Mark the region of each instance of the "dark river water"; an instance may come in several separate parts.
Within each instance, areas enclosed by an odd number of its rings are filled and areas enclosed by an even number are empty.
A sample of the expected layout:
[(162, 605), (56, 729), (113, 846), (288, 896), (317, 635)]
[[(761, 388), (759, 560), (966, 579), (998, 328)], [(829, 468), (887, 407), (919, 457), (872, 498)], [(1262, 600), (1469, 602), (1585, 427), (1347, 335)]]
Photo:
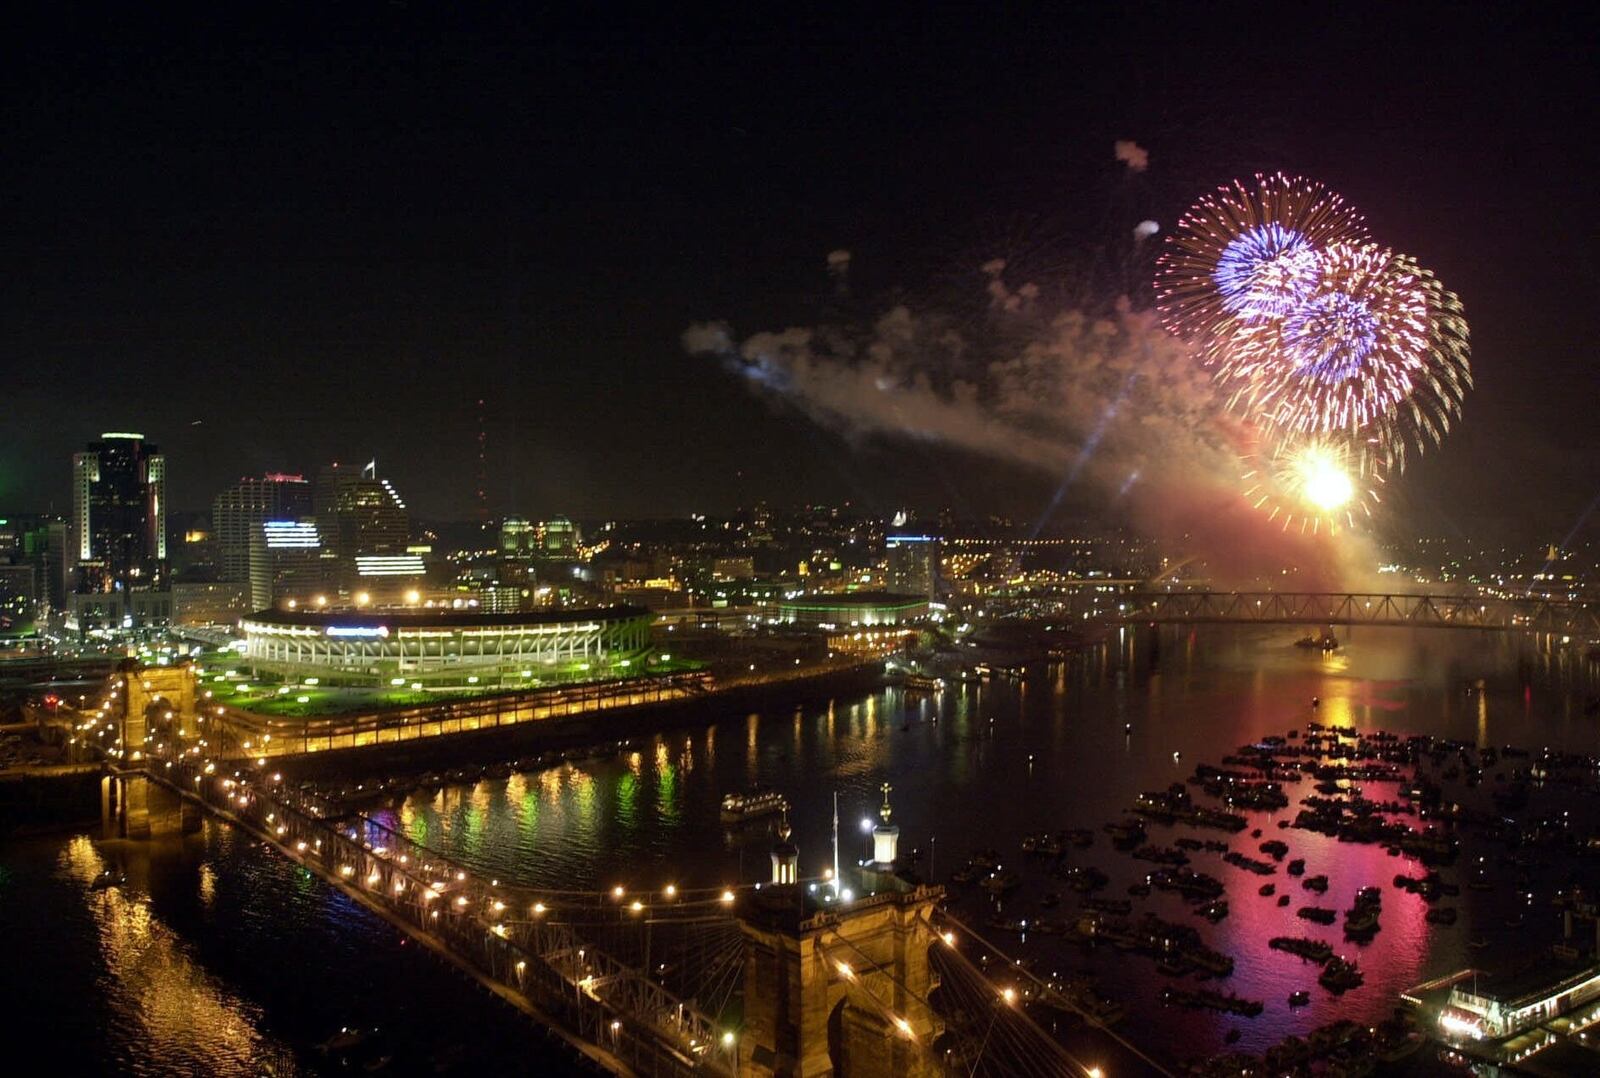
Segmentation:
[[(1065, 890), (1020, 855), (1019, 839), (1032, 830), (1101, 826), (1128, 807), (1137, 792), (1176, 782), (1240, 744), (1305, 724), (1315, 695), (1319, 721), (1494, 744), (1600, 750), (1600, 720), (1585, 712), (1596, 689), (1576, 652), (1486, 633), (1357, 629), (1334, 655), (1293, 648), (1294, 629), (1129, 630), (1095, 650), (1022, 679), (951, 688), (932, 698), (891, 689), (786, 713), (728, 717), (706, 727), (642, 740), (616, 756), (412, 794), (387, 817), (410, 835), (491, 875), (551, 889), (711, 887), (767, 877), (767, 841), (732, 842), (717, 819), (723, 793), (765, 783), (788, 794), (803, 876), (831, 864), (831, 803), (839, 795), (843, 861), (867, 852), (860, 825), (889, 781), (903, 848), (929, 851), (922, 865), (941, 881), (979, 847), (997, 847), (1025, 877), (1004, 913), (1031, 917), (1045, 889)], [(368, 1058), (393, 1057), (384, 1073), (565, 1073), (571, 1056), (335, 892), (223, 826), (208, 822), (199, 836), (153, 844), (101, 843), (88, 834), (13, 842), (0, 850), (0, 991), (8, 1026), (48, 1047), (58, 1073), (231, 1074), (350, 1071), (314, 1047), (346, 1025), (381, 1029), (363, 1050)], [(1384, 886), (1383, 931), (1361, 948), (1254, 894), (1261, 880), (1197, 852), (1193, 864), (1227, 882), (1233, 913), (1216, 926), (1198, 920), (1175, 898), (1158, 894), (1135, 905), (1198, 927), (1209, 945), (1235, 957), (1236, 972), (1218, 987), (1268, 1004), (1255, 1020), (1165, 1009), (1158, 998), (1168, 981), (1148, 960), (1107, 950), (1089, 953), (1060, 938), (1004, 938), (1004, 945), (1050, 969), (1088, 972), (1129, 1010), (1121, 1032), (1164, 1059), (1221, 1051), (1228, 1029), (1240, 1030), (1238, 1048), (1253, 1051), (1341, 1016), (1370, 1022), (1389, 1016), (1403, 987), (1468, 963), (1467, 939), (1480, 935), (1491, 943), (1470, 964), (1509, 960), (1560, 931), (1548, 904), (1529, 909), (1522, 928), (1506, 928), (1512, 889), (1462, 893), (1457, 926), (1428, 925), (1421, 901), (1388, 886), (1395, 873), (1421, 869), (1382, 850), (1274, 827), (1297, 806), (1253, 819), (1331, 882), (1319, 904), (1343, 910), (1361, 885)], [(1315, 969), (1265, 946), (1277, 934), (1323, 936), (1362, 965), (1366, 985), (1337, 999), (1315, 988)], [(1153, 867), (1112, 850), (1100, 834), (1092, 848), (1069, 856), (1110, 874), (1115, 898)], [(108, 861), (128, 871), (126, 888), (93, 893), (88, 884)], [(984, 899), (962, 894), (954, 910), (975, 924), (988, 914)], [(1312, 1006), (1290, 1011), (1284, 998), (1300, 987), (1312, 990)], [(1151, 828), (1152, 841), (1165, 844), (1186, 831)], [(1255, 841), (1208, 831), (1250, 854)], [(1393, 796), (1377, 783), (1368, 796)]]

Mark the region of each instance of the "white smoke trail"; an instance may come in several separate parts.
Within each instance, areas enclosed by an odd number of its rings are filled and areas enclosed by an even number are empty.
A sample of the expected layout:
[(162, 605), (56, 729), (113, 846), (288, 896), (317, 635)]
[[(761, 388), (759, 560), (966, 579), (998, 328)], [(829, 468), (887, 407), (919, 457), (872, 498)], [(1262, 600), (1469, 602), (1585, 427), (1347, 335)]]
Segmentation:
[(681, 338), (688, 353), (719, 357), (759, 393), (785, 401), (822, 424), (854, 437), (884, 436), (935, 441), (1046, 474), (1060, 483), (1058, 493), (1117, 507), (1139, 527), (1174, 546), (1203, 553), (1217, 568), (1252, 574), (1260, 557), (1281, 564), (1286, 537), (1245, 506), (1238, 490), (1238, 447), (1207, 372), (1192, 351), (1162, 330), (1153, 312), (1135, 310), (1124, 299), (1102, 313), (1043, 310), (1037, 286), (1007, 284), (1003, 260), (983, 265), (989, 310), (980, 319), (961, 319), (944, 312), (895, 306), (867, 327), (815, 326), (756, 333), (739, 342), (726, 322), (697, 323)]

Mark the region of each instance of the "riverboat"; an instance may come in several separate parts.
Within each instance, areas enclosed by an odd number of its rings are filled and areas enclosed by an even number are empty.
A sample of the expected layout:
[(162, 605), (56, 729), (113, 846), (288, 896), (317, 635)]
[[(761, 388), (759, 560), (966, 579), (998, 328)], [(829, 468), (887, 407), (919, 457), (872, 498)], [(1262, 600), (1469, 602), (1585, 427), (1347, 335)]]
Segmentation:
[(771, 790), (756, 790), (743, 794), (729, 793), (721, 801), (721, 821), (726, 824), (741, 823), (764, 816), (785, 811), (789, 807), (786, 799), (781, 793)]

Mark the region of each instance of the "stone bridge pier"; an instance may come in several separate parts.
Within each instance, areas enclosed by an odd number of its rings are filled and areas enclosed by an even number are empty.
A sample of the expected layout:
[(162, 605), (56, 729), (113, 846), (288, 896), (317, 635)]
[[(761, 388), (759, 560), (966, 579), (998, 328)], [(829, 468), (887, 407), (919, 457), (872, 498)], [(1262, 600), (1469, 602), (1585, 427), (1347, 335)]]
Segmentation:
[(102, 833), (105, 838), (147, 839), (192, 833), (200, 829), (202, 808), (196, 800), (182, 797), (172, 788), (156, 781), (141, 771), (120, 771), (103, 776), (101, 784)]

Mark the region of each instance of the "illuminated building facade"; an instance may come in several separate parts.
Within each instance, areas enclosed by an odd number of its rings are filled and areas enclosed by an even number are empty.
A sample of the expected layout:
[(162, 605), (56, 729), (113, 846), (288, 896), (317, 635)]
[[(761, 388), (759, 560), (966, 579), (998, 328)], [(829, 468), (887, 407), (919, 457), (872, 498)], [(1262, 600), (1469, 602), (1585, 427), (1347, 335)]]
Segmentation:
[(390, 685), (415, 680), (430, 685), (478, 684), (510, 687), (559, 681), (590, 680), (642, 672), (649, 645), (650, 614), (640, 607), (617, 606), (522, 613), (353, 611), (264, 611), (243, 618), (244, 660), (254, 670), (298, 677), (313, 676), (344, 684)]
[(79, 590), (110, 591), (159, 586), (165, 571), (166, 533), (165, 461), (156, 446), (145, 443), (142, 434), (110, 431), (73, 457), (74, 562), (79, 570)]
[(508, 517), (502, 522), (499, 537), (499, 549), (503, 556), (517, 558), (526, 558), (536, 556), (538, 552), (538, 530), (532, 522), (518, 517)]
[(373, 462), (359, 469), (337, 464), (326, 466), (319, 471), (313, 499), (315, 516), (324, 547), (342, 562), (348, 562), (357, 555), (404, 554), (409, 541), (409, 515), (405, 504), (389, 480), (376, 476), (376, 466)]
[(212, 504), (213, 540), (217, 543), (218, 575), (223, 581), (246, 581), (250, 579), (250, 552), (253, 530), (263, 522), (293, 520), (308, 516), (312, 511), (310, 482), (301, 476), (271, 473), (259, 478), (245, 478), (217, 495)]
[(575, 557), (580, 538), (576, 525), (568, 518), (559, 516), (550, 520), (541, 522), (538, 528), (538, 542), (540, 555), (547, 558), (562, 559)]
[(888, 589), (896, 593), (919, 596), (931, 601), (939, 597), (939, 573), (940, 542), (937, 536), (922, 534), (891, 534), (885, 538)]
[(929, 602), (922, 596), (883, 592), (857, 592), (853, 593), (808, 595), (778, 601), (776, 608), (777, 619), (781, 622), (831, 630), (883, 625), (897, 625), (925, 618), (929, 612)]
[(307, 601), (327, 588), (328, 566), (316, 522), (308, 520), (268, 520), (252, 526), (248, 562), (251, 610), (264, 610), (292, 599)]

